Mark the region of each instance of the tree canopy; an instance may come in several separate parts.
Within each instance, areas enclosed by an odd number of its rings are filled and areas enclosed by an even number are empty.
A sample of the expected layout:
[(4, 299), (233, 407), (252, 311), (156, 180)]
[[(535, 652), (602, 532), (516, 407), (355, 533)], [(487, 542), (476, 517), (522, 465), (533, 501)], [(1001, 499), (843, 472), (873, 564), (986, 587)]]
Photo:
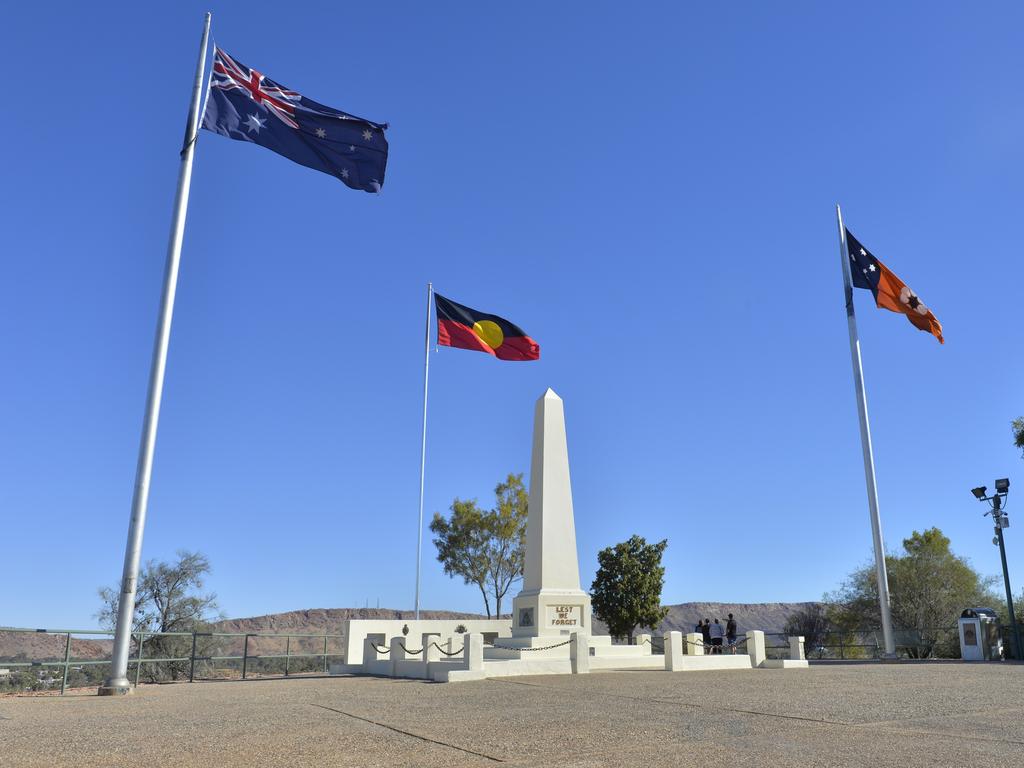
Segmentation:
[(667, 539), (650, 545), (642, 536), (634, 535), (629, 540), (601, 550), (598, 554), (599, 568), (591, 588), (593, 609), (596, 616), (607, 624), (610, 634), (619, 637), (631, 637), (636, 626), (655, 628), (665, 617), (669, 609), (661, 607), (661, 593), (663, 588), (665, 570), (661, 563), (663, 553), (667, 546)]
[(1015, 418), (1011, 423), (1011, 429), (1013, 434), (1015, 447), (1024, 450), (1024, 417)]
[[(911, 646), (910, 653), (924, 658), (932, 655), (957, 656), (957, 639), (951, 630), (964, 607), (1002, 604), (989, 590), (994, 580), (981, 576), (965, 559), (951, 552), (949, 539), (936, 527), (920, 533), (916, 531), (902, 542), (903, 554), (888, 554), (886, 560), (890, 590), (892, 619), (895, 629), (904, 634), (896, 640)], [(835, 594), (828, 596), (832, 607), (830, 617), (840, 629), (878, 628), (880, 624), (877, 585), (874, 564), (870, 563), (854, 571)]]
[(480, 509), (476, 500), (464, 501), (456, 498), (450, 507), (451, 517), (447, 519), (439, 513), (434, 514), (430, 527), (438, 553), (437, 558), (449, 576), (461, 576), (466, 584), (476, 584), (483, 597), (488, 618), (492, 617), (491, 598), (494, 597), (494, 615), (501, 617), (502, 600), (512, 585), (522, 576), (528, 507), (528, 496), (521, 473), (508, 475), (505, 481), (495, 487), (496, 506), (489, 510)]
[[(149, 560), (140, 571), (133, 620), (133, 631), (151, 633), (192, 632), (203, 629), (211, 622), (220, 618), (216, 594), (203, 592), (206, 577), (211, 569), (209, 561), (202, 553), (178, 550), (176, 562)], [(148, 657), (170, 657), (183, 655), (183, 638), (170, 636), (157, 636), (145, 639), (145, 652)], [(96, 616), (102, 624), (112, 628), (116, 622), (120, 592), (119, 588), (106, 587), (99, 589), (101, 607)], [(146, 675), (150, 681), (166, 677), (178, 680), (185, 672), (186, 667), (184, 661), (145, 665)]]

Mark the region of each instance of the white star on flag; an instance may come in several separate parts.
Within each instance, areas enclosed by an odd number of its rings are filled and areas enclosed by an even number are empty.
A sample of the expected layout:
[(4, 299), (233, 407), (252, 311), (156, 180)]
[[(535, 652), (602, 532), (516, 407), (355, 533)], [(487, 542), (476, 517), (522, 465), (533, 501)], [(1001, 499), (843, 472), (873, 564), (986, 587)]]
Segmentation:
[(873, 272), (876, 271), (876, 267), (874, 264), (870, 264), (872, 265), (869, 265), (868, 269)]
[(317, 128), (315, 134), (316, 132), (317, 137), (322, 139), (326, 137), (326, 131), (322, 128)]
[(349, 177), (349, 173), (348, 169), (342, 169), (341, 172), (342, 177), (347, 179)]
[(258, 135), (261, 128), (265, 127), (265, 120), (261, 120), (257, 115), (250, 114), (244, 124), (246, 125), (247, 129), (250, 133), (254, 132)]
[(864, 248), (860, 248), (860, 253), (862, 256), (866, 256), (867, 254), (867, 253)]
[(364, 140), (369, 141), (373, 138), (373, 134), (369, 129), (365, 129), (362, 135), (364, 139)]

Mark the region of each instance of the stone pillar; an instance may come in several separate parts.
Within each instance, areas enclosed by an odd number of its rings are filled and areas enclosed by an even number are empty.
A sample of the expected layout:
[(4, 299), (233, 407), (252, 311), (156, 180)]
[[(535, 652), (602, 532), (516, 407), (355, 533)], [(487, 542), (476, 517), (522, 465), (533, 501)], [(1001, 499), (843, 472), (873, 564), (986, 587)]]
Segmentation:
[(463, 654), (465, 669), (473, 671), (483, 671), (483, 637), (481, 633), (467, 633), (463, 635), (464, 643), (464, 649)]
[(362, 664), (372, 661), (380, 660), (380, 655), (376, 648), (376, 644), (368, 637), (363, 637), (363, 643)]
[(637, 644), (642, 648), (645, 655), (650, 655), (652, 652), (651, 638), (652, 639), (651, 634), (644, 633), (637, 636)]
[(790, 648), (789, 657), (792, 660), (805, 660), (804, 637), (802, 636), (789, 636), (789, 644)]
[(677, 671), (682, 669), (683, 662), (682, 658), (683, 654), (682, 633), (678, 631), (671, 631), (664, 634), (665, 662), (665, 669), (668, 671)]
[(766, 659), (764, 631), (753, 630), (746, 633), (748, 650), (750, 657), (752, 667), (757, 668), (761, 666)]
[(405, 638), (401, 635), (391, 638), (390, 645), (390, 651), (389, 655), (391, 662), (391, 677), (399, 677), (398, 668), (398, 662), (406, 659), (406, 654), (402, 647)]
[(423, 660), (426, 662), (438, 661), (442, 658), (439, 649), (441, 636), (440, 633), (422, 633)]
[(571, 669), (573, 674), (585, 674), (590, 672), (589, 655), (589, 644), (587, 635), (579, 632), (573, 632), (570, 636), (570, 649)]
[(703, 635), (699, 633), (689, 633), (685, 636), (687, 641), (686, 646), (686, 653), (692, 655), (704, 655), (705, 650), (703, 646)]

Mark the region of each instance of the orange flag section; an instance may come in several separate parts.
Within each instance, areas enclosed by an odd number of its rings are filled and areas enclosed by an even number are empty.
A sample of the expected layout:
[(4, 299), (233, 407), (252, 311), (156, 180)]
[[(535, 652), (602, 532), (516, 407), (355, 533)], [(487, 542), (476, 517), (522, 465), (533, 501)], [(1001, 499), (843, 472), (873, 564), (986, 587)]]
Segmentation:
[(930, 333), (936, 337), (940, 343), (944, 343), (941, 324), (930, 310), (908, 286), (881, 262), (875, 258), (880, 271), (877, 287), (876, 306), (895, 312), (905, 314), (910, 322), (920, 330)]

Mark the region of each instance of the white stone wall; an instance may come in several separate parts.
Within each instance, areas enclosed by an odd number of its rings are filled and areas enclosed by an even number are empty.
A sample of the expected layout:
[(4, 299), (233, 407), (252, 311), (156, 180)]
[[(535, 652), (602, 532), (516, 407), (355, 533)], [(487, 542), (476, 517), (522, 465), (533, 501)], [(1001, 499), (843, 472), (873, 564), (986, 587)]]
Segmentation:
[[(462, 647), (461, 636), (454, 630), (461, 625), (465, 627), (468, 633), (495, 634), (499, 637), (511, 637), (511, 619), (471, 620), (467, 619), (453, 620), (371, 620), (353, 619), (343, 621), (341, 631), (345, 638), (345, 665), (363, 664), (363, 645), (366, 637), (372, 635), (378, 636), (378, 644), (383, 647), (390, 647), (392, 638), (403, 638), (403, 627), (408, 626), (409, 632), (404, 641), (404, 645), (411, 650), (421, 649), (423, 635), (429, 633), (440, 635), (440, 646), (449, 638), (455, 638), (455, 649)], [(406, 657), (422, 660), (421, 655)]]

